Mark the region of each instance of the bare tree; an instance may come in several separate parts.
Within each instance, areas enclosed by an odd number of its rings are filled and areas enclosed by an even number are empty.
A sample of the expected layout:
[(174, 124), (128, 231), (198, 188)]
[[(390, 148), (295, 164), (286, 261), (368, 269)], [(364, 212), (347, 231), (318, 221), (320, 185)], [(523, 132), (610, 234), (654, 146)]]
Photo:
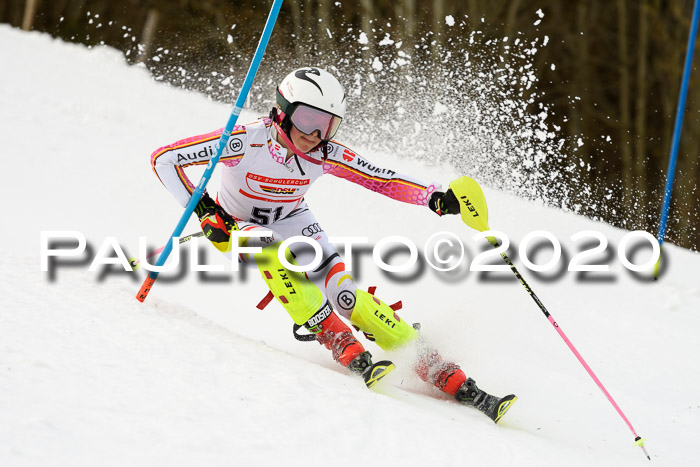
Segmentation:
[(300, 58), (304, 56), (304, 50), (302, 44), (301, 36), (304, 29), (303, 27), (302, 16), (300, 7), (299, 2), (294, 1), (288, 3), (291, 9), (292, 25), (293, 25), (292, 32), (292, 39), (294, 43), (296, 55), (297, 58)]
[(368, 43), (362, 49), (362, 55), (365, 62), (369, 63), (375, 55), (375, 50), (376, 40), (372, 25), (372, 20), (376, 18), (374, 3), (372, 0), (360, 0), (361, 29), (367, 37)]
[(649, 187), (646, 174), (647, 148), (646, 140), (647, 136), (646, 126), (647, 118), (647, 99), (649, 87), (648, 83), (649, 79), (648, 72), (649, 15), (648, 0), (640, 0), (638, 15), (638, 38), (636, 46), (637, 50), (636, 89), (635, 128), (636, 136), (634, 174), (636, 185), (636, 190), (641, 198), (641, 205), (646, 206), (647, 194)]
[(431, 49), (433, 56), (433, 60), (438, 61), (440, 60), (439, 51), (442, 50), (444, 40), (443, 33), (445, 22), (445, 0), (433, 0), (432, 3), (432, 33), (434, 34), (431, 41), (432, 45)]
[(318, 0), (317, 19), (317, 40), (316, 42), (319, 48), (319, 52), (323, 54), (329, 48), (333, 39), (329, 36), (329, 32), (332, 37), (333, 29), (332, 18), (330, 11), (331, 5), (331, 0)]
[(409, 45), (409, 43), (413, 43), (417, 28), (417, 21), (416, 0), (406, 0), (402, 2), (396, 2), (395, 7), (395, 12), (396, 16), (403, 19), (403, 30), (402, 39)]
[[(633, 172), (632, 151), (629, 134), (631, 129), (630, 94), (629, 52), (627, 34), (627, 7), (626, 0), (617, 0), (617, 13), (618, 29), (617, 33), (618, 41), (618, 67), (619, 81), (618, 85), (619, 95), (619, 117), (618, 134), (620, 147), (621, 165), (623, 187), (627, 190), (632, 190), (632, 176)], [(632, 207), (628, 202), (628, 207)]]
[(143, 29), (141, 42), (143, 47), (136, 62), (143, 62), (149, 58), (151, 54), (152, 47), (156, 33), (160, 16), (159, 11), (155, 8), (151, 8), (148, 12), (147, 18)]
[(22, 23), (22, 29), (27, 31), (31, 29), (33, 24), (36, 13), (37, 7), (37, 0), (26, 0), (25, 5), (24, 13)]

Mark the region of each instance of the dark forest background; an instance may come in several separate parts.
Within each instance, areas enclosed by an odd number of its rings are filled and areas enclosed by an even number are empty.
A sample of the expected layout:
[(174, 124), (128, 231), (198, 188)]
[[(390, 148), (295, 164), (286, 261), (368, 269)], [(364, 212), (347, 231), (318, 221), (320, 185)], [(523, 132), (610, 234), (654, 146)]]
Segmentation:
[[(629, 229), (643, 229), (656, 234), (693, 5), (693, 0), (432, 0), (421, 2), (414, 0), (286, 0), (251, 96), (251, 105), (262, 110), (272, 102), (272, 86), (294, 67), (315, 64), (341, 74), (353, 105), (345, 135), (437, 163), (447, 163), (485, 183)], [(93, 46), (106, 45), (121, 49), (130, 63), (148, 68), (155, 79), (207, 94), (218, 101), (232, 102), (246, 71), (272, 0), (0, 0), (0, 22)], [(700, 245), (700, 195), (698, 191), (700, 140), (700, 89), (696, 58), (692, 73), (667, 240), (696, 251)], [(457, 155), (448, 149), (459, 143), (465, 152)]]

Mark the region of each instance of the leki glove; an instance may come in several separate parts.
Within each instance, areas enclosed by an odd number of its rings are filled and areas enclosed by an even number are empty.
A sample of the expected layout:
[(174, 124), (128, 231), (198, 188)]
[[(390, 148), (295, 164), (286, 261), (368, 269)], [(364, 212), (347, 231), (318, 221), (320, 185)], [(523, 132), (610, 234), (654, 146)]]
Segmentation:
[(448, 214), (450, 215), (459, 214), (460, 210), (459, 203), (451, 189), (448, 189), (447, 192), (443, 192), (437, 191), (433, 192), (429, 200), (428, 205), (431, 210), (441, 216)]
[(232, 217), (205, 192), (194, 210), (199, 219), (204, 236), (209, 239), (218, 250), (225, 253), (231, 250), (230, 239), (231, 241), (231, 231), (237, 231), (239, 229), (234, 218)]

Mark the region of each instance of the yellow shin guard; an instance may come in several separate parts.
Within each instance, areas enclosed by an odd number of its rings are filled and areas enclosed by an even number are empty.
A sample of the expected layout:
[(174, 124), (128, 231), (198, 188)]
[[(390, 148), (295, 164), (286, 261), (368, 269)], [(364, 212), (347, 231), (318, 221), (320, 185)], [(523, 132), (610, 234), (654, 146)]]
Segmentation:
[(414, 328), (399, 317), (392, 308), (371, 294), (358, 289), (356, 293), (356, 303), (351, 316), (351, 323), (356, 326), (376, 342), (378, 346), (386, 351), (397, 348), (416, 339), (417, 333)]
[[(284, 267), (278, 259), (278, 251), (281, 241), (263, 248), (262, 253), (255, 254), (255, 260), (265, 282), (275, 297), (280, 302), (296, 324), (303, 325), (320, 309), (323, 303), (323, 296), (320, 290), (301, 272), (293, 272)], [(291, 264), (297, 264), (288, 249), (285, 253), (286, 260)]]

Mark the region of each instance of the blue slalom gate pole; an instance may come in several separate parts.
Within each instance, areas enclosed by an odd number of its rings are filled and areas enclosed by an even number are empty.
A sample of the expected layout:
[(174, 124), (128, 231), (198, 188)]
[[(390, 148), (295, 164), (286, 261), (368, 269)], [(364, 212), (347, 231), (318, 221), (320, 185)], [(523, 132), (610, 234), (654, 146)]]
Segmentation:
[[(199, 202), (210, 179), (214, 169), (220, 158), (234, 128), (244, 105), (265, 51), (278, 16), (283, 0), (274, 0), (274, 2), (252, 61), (239, 94), (226, 125), (216, 147), (216, 152), (214, 156), (209, 162), (181, 217), (172, 234), (171, 238), (180, 236), (196, 206)], [(150, 271), (136, 297), (140, 302), (144, 301), (158, 276), (158, 272)], [(154, 266), (160, 267), (164, 265), (173, 248), (173, 241), (168, 241)]]
[[(657, 237), (660, 247), (663, 243), (665, 236), (676, 167), (677, 158), (682, 130), (683, 120), (686, 105), (686, 101), (692, 66), (694, 51), (698, 28), (698, 22), (700, 15), (700, 0), (695, 0), (688, 43), (684, 69), (676, 116), (674, 131), (670, 153), (666, 184), (659, 228)], [(658, 261), (654, 276), (658, 277)]]

